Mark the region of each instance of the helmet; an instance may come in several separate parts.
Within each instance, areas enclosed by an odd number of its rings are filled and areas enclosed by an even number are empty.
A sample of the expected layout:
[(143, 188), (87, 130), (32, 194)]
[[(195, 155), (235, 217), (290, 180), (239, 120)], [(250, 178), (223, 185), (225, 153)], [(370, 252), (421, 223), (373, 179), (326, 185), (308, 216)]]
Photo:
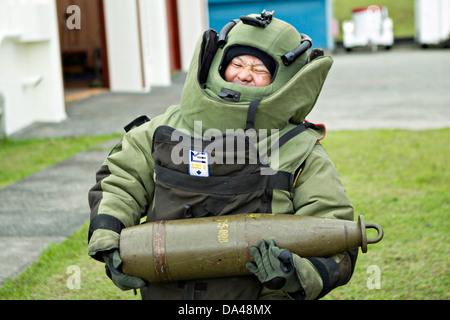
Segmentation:
[[(222, 29), (219, 35), (212, 29), (205, 31), (198, 41), (187, 76), (180, 102), (181, 118), (191, 129), (196, 121), (201, 121), (203, 125), (202, 129), (215, 128), (223, 132), (229, 129), (247, 128), (249, 116), (254, 117), (254, 129), (280, 129), (291, 123), (301, 123), (313, 108), (333, 62), (331, 57), (315, 53), (316, 59), (312, 59), (306, 52), (313, 43), (308, 36), (299, 33), (292, 25), (273, 17), (273, 12), (269, 13), (263, 11), (261, 15), (253, 14), (233, 20)], [(254, 55), (262, 61), (272, 74), (271, 82), (268, 86), (249, 87), (226, 81), (224, 77), (225, 70), (232, 58), (240, 54)]]
[[(252, 14), (248, 16), (242, 16), (238, 19), (232, 21), (223, 28), (218, 37), (217, 44), (217, 50), (208, 73), (206, 87), (212, 96), (233, 101), (244, 101), (248, 102), (258, 98), (262, 98), (275, 92), (290, 80), (307, 62), (306, 50), (311, 46), (312, 42), (308, 36), (300, 34), (293, 26), (281, 20), (273, 18), (274, 12), (269, 13), (264, 10), (260, 15)], [(235, 57), (244, 54), (251, 55), (260, 59), (270, 71), (272, 78), (271, 83), (265, 87), (244, 87), (240, 85), (226, 82), (224, 78), (224, 73), (230, 61)], [(237, 92), (237, 94), (230, 94), (230, 92)]]

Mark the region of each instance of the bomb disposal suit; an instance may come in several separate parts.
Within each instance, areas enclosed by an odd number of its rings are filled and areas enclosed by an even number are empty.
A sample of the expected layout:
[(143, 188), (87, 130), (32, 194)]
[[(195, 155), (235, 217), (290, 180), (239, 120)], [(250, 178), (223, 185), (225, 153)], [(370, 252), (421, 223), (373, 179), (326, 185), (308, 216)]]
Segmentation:
[[(120, 289), (141, 288), (142, 299), (317, 299), (349, 281), (355, 265), (357, 250), (341, 253), (328, 258), (302, 257), (277, 247), (272, 239), (263, 239), (250, 251), (256, 261), (247, 263), (247, 268), (255, 275), (220, 278), (146, 283), (140, 279), (123, 274), (120, 267), (119, 237), (122, 229), (140, 224), (143, 220), (152, 221), (247, 213), (291, 214), (353, 220), (353, 208), (345, 192), (335, 167), (319, 141), (324, 137), (325, 127), (306, 122), (305, 118), (314, 106), (332, 63), (332, 58), (317, 49), (308, 55), (306, 51), (311, 45), (311, 39), (266, 11), (259, 15), (242, 16), (226, 25), (219, 34), (210, 29), (200, 37), (189, 69), (180, 104), (169, 107), (165, 113), (143, 123), (134, 123), (105, 161), (96, 176), (97, 182), (88, 194), (91, 211), (88, 252), (90, 256), (105, 263), (108, 275)], [(271, 83), (263, 87), (249, 87), (225, 81), (224, 72), (232, 58), (243, 54), (253, 55), (265, 63), (272, 75)], [(262, 264), (262, 260), (273, 264), (268, 268)]]

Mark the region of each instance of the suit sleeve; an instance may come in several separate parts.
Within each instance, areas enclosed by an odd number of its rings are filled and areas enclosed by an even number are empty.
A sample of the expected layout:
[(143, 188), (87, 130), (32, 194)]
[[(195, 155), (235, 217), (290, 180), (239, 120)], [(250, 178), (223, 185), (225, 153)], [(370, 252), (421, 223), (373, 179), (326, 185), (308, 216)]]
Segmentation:
[[(353, 220), (354, 216), (353, 207), (346, 193), (335, 166), (330, 158), (321, 144), (317, 143), (309, 157), (305, 161), (294, 187), (294, 202), (295, 214), (300, 215), (349, 220)], [(308, 260), (308, 265), (314, 267), (320, 277), (311, 277), (309, 285), (311, 292), (310, 298), (321, 298), (337, 287), (348, 283), (353, 273), (356, 261), (358, 249), (355, 249), (326, 258), (316, 257), (301, 257)], [(294, 258), (294, 262), (300, 260)]]
[(106, 159), (96, 176), (96, 183), (89, 193), (89, 203), (91, 211), (90, 220), (88, 254), (96, 259), (101, 260), (99, 253), (118, 248), (121, 229), (139, 224), (141, 217), (145, 216), (152, 200), (154, 189), (153, 172), (154, 164), (151, 154), (151, 140), (146, 124), (127, 133)]

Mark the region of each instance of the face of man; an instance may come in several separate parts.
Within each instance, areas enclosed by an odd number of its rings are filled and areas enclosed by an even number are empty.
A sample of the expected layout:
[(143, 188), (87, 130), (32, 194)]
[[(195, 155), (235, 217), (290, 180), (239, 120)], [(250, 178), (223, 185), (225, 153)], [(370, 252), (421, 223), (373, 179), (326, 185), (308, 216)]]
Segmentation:
[(225, 81), (235, 83), (240, 85), (261, 87), (266, 86), (271, 83), (271, 74), (261, 60), (253, 56), (249, 55), (243, 55), (233, 58), (233, 59), (228, 66), (225, 72)]

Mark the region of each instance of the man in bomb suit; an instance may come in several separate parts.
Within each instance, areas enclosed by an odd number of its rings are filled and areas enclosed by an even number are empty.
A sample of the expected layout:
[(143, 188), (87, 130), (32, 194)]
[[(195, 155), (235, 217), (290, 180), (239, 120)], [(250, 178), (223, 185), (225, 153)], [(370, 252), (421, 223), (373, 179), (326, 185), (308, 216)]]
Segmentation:
[[(350, 280), (356, 260), (357, 249), (324, 258), (299, 256), (281, 248), (272, 239), (263, 239), (250, 250), (254, 260), (247, 263), (247, 267), (254, 275), (248, 276), (149, 283), (122, 273), (119, 246), (120, 233), (122, 229), (140, 224), (144, 217), (149, 221), (181, 219), (251, 212), (301, 215), (353, 220), (353, 208), (346, 194), (334, 165), (319, 141), (325, 137), (325, 127), (304, 121), (314, 106), (332, 63), (332, 58), (317, 50), (307, 53), (313, 41), (289, 24), (273, 17), (273, 13), (264, 12), (260, 15), (252, 14), (232, 21), (223, 28), (219, 35), (213, 30), (206, 30), (199, 40), (189, 69), (180, 104), (169, 107), (166, 112), (149, 121), (140, 119), (128, 126), (128, 131), (107, 158), (97, 174), (97, 182), (88, 194), (91, 211), (88, 254), (94, 258), (105, 263), (108, 275), (121, 290), (141, 288), (142, 299), (318, 299)], [(211, 143), (229, 143), (229, 138), (244, 141), (245, 150), (230, 150), (236, 153), (231, 156)], [(215, 181), (224, 177), (230, 178), (229, 187)]]

